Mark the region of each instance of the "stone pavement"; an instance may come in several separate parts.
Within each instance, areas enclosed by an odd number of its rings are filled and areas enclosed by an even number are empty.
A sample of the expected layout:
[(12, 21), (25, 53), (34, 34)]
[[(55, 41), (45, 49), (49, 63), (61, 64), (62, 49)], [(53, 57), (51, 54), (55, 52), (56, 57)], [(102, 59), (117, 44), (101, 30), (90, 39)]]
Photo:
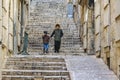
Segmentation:
[(65, 58), (67, 65), (69, 72), (70, 70), (71, 77), (72, 79), (70, 80), (118, 80), (115, 74), (110, 70), (108, 68), (104, 63), (102, 60), (102, 59), (97, 58), (94, 56), (66, 56)]

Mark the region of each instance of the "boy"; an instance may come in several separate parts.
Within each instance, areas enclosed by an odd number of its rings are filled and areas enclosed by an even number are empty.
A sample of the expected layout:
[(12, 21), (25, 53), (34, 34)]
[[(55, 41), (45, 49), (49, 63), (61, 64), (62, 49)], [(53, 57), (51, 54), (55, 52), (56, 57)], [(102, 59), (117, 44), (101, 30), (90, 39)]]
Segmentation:
[(47, 31), (44, 31), (44, 35), (42, 36), (43, 40), (43, 53), (48, 53), (49, 43), (49, 41), (50, 37), (46, 34), (48, 34)]
[(53, 52), (58, 53), (59, 53), (59, 51), (61, 43), (61, 39), (63, 36), (63, 32), (61, 28), (60, 30), (60, 25), (58, 24), (55, 25), (55, 30), (52, 32), (51, 37), (54, 35), (54, 47), (55, 51)]

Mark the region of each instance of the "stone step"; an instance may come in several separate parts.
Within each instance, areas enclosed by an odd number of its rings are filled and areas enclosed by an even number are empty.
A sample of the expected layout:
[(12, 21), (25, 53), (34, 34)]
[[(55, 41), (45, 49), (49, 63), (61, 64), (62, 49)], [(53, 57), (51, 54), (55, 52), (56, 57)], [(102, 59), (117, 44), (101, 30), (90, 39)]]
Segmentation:
[[(84, 50), (78, 47), (77, 48), (74, 46), (69, 46), (71, 47), (65, 46), (61, 46), (61, 50), (78, 50), (80, 51)], [(33, 47), (29, 46), (28, 49), (28, 50), (32, 49), (36, 49), (43, 50), (43, 47)], [(51, 48), (55, 48), (53, 47), (49, 47), (49, 51)]]
[(15, 76), (7, 75), (8, 76), (4, 75), (3, 76), (2, 80), (70, 80), (70, 77), (68, 76), (21, 76), (15, 75), (17, 76), (13, 75)]
[[(61, 45), (61, 48), (65, 49), (69, 49), (67, 50), (71, 49), (75, 50), (73, 49), (78, 49), (82, 50), (83, 49), (82, 45), (78, 47), (75, 46), (77, 45)], [(30, 49), (28, 48), (32, 49), (32, 48), (33, 47), (33, 50), (35, 48), (43, 49), (43, 46), (41, 46), (37, 47), (39, 46), (31, 46), (31, 45), (27, 48)], [(52, 47), (54, 47), (54, 45), (49, 45), (49, 49)]]
[(66, 70), (68, 69), (64, 66), (36, 66), (34, 65), (35, 66), (30, 66), (26, 65), (28, 66), (24, 65), (26, 66), (20, 65), (22, 66), (16, 66), (18, 65), (14, 66), (13, 65), (11, 66), (12, 65), (8, 65), (4, 68), (6, 69), (10, 69), (21, 70)]
[[(70, 50), (71, 51), (76, 51), (83, 52), (85, 50), (81, 49), (72, 47), (70, 48), (64, 47), (66, 48), (62, 47), (61, 47), (60, 51), (66, 51)], [(37, 51), (44, 51), (43, 50), (43, 48), (41, 47), (33, 47), (35, 48), (29, 47), (28, 51), (33, 50), (33, 51), (37, 49)], [(49, 51), (53, 51), (54, 47), (50, 47), (49, 50)], [(39, 49), (40, 50), (38, 50), (38, 49)]]
[(77, 53), (84, 53), (83, 49), (82, 51), (76, 50), (64, 50), (61, 52), (70, 53), (68, 54)]
[[(66, 50), (60, 51), (60, 53), (55, 53), (54, 52), (54, 50), (49, 50), (49, 53), (47, 54), (42, 53), (41, 54), (42, 50), (29, 50), (30, 53), (31, 51), (30, 55), (52, 55), (54, 53), (55, 55), (74, 55), (74, 53), (77, 54), (82, 54), (86, 52), (82, 51), (78, 51), (70, 50), (72, 51)], [(34, 54), (31, 54), (32, 53)]]
[(11, 61), (7, 61), (6, 64), (6, 66), (12, 65), (10, 66), (17, 66), (15, 65), (20, 66), (22, 65), (23, 67), (24, 65), (29, 66), (35, 66), (33, 65), (38, 66), (66, 66), (65, 62), (37, 62), (23, 61), (17, 61), (19, 62)]
[[(82, 51), (84, 49), (77, 48), (74, 46), (67, 47), (63, 46), (61, 46), (61, 50), (77, 50)], [(33, 47), (29, 46), (28, 49), (29, 50), (35, 50), (33, 49), (37, 50), (36, 49), (39, 51), (43, 50), (43, 47)], [(49, 47), (49, 50), (54, 49), (54, 46), (50, 46), (52, 47)]]
[[(81, 46), (82, 46), (82, 43), (76, 42), (63, 42), (61, 43), (64, 47), (65, 46), (69, 47), (69, 45), (74, 46), (78, 45)], [(38, 47), (42, 47), (43, 46), (43, 42), (31, 42), (30, 41), (29, 46), (33, 46), (34, 48), (34, 46)], [(51, 45), (55, 45), (53, 43), (49, 43)]]
[(16, 60), (18, 59), (14, 59), (12, 60), (8, 60), (7, 63), (13, 63), (11, 62), (17, 63), (21, 63), (22, 62), (27, 64), (28, 62), (32, 63), (41, 62), (45, 63), (46, 62), (60, 62), (60, 63), (65, 61), (61, 61), (55, 60), (56, 61), (48, 60), (41, 60), (43, 61), (35, 60), (28, 60), (22, 59)]
[(28, 58), (24, 57), (18, 57), (20, 58), (16, 57), (12, 58), (14, 57), (10, 58), (7, 59), (9, 63), (11, 61), (20, 62), (18, 61), (22, 62), (29, 61), (39, 62), (37, 61), (42, 62), (64, 62), (66, 61), (62, 58), (49, 58), (45, 57), (41, 58), (40, 57), (36, 58), (37, 57), (33, 58), (35, 57)]
[(7, 69), (5, 70), (6, 69), (2, 70), (2, 75), (12, 75), (10, 76), (15, 75), (24, 76), (22, 75), (27, 76), (69, 76), (69, 72), (64, 70), (13, 70)]
[(4, 69), (2, 69), (2, 80), (70, 80), (70, 75), (68, 70), (67, 72), (67, 69), (65, 61), (63, 57), (57, 56), (39, 56), (35, 55), (37, 56), (27, 55), (29, 56), (25, 55), (16, 55), (14, 56), (13, 56), (7, 59), (7, 61)]
[[(81, 46), (82, 46), (82, 43), (76, 42), (62, 42), (61, 45), (69, 47), (69, 45), (74, 46), (78, 45)], [(34, 41), (36, 42), (31, 42), (30, 41), (29, 46), (35, 46), (42, 47), (43, 46), (43, 42), (38, 42)], [(50, 41), (52, 42), (48, 44), (51, 45), (49, 46), (54, 45), (52, 41)]]

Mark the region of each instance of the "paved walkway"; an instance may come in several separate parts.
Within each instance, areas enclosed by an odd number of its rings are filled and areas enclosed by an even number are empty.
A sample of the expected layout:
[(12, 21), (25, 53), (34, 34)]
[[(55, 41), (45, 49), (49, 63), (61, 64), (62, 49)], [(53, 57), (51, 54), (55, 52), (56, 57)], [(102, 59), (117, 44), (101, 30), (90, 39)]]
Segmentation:
[(116, 76), (113, 72), (109, 70), (107, 66), (106, 66), (102, 60), (102, 59), (97, 58), (94, 56), (66, 56), (66, 59), (65, 57), (67, 64), (68, 68), (71, 74), (72, 80), (118, 80)]

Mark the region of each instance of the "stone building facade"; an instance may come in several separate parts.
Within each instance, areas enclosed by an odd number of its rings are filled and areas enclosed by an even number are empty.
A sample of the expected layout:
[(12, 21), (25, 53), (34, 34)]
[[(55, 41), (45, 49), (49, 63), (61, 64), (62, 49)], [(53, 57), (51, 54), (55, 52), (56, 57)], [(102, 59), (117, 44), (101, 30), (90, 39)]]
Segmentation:
[[(12, 55), (12, 54), (16, 54), (22, 49), (20, 49), (22, 41), (23, 33), (24, 33), (24, 29), (27, 24), (28, 10), (29, 0), (0, 0), (0, 63), (3, 63), (4, 62), (6, 57)], [(0, 65), (0, 70), (1, 68), (1, 67), (5, 64), (1, 64), (3, 65)]]
[(113, 70), (117, 75), (118, 77), (120, 74), (120, 66), (119, 68), (120, 63), (119, 61), (120, 57), (119, 52), (120, 54), (120, 31), (119, 33), (120, 27), (120, 11), (119, 6), (120, 2), (119, 0), (113, 1), (115, 0), (95, 0), (95, 39), (96, 45), (95, 43), (96, 50), (95, 50), (98, 55), (98, 56), (102, 57), (105, 62), (109, 67), (109, 68)]
[(93, 54), (94, 52), (94, 14), (93, 16), (94, 12), (94, 7), (93, 0), (79, 0), (77, 1), (78, 3), (78, 7), (77, 11), (78, 9), (78, 14), (80, 19), (78, 19), (77, 24), (79, 23), (80, 24), (79, 26), (80, 28), (79, 27), (80, 32), (80, 36), (83, 43), (84, 51), (88, 53), (89, 54)]
[(99, 57), (103, 58), (104, 62), (108, 65), (108, 67), (114, 71), (117, 75), (118, 77), (120, 74), (120, 66), (119, 68), (120, 62), (120, 31), (119, 33), (120, 27), (120, 10), (119, 8), (120, 0), (78, 0), (78, 2), (80, 6), (80, 25), (80, 35), (82, 39), (84, 48), (85, 51), (89, 53), (90, 51), (95, 50), (96, 56)]

